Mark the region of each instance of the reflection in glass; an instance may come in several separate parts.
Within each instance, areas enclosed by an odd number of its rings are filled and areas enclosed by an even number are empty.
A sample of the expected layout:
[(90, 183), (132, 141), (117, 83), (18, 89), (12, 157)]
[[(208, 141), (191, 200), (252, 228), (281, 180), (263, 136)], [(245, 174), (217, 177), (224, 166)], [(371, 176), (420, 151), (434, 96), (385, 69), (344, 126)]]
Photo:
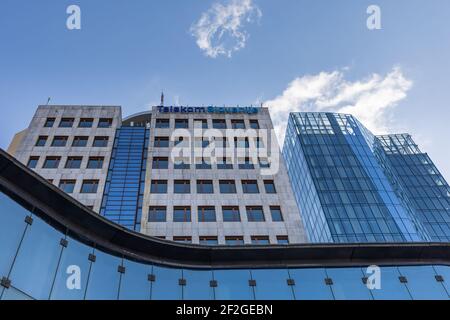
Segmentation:
[(371, 295), (369, 290), (363, 281), (364, 274), (361, 269), (357, 268), (337, 268), (335, 269), (327, 269), (327, 273), (330, 279), (331, 278), (333, 282), (332, 289), (336, 300), (372, 300), (373, 298)]
[(436, 281), (436, 274), (432, 266), (412, 266), (410, 267), (399, 267), (399, 270), (402, 276), (406, 276), (407, 282), (406, 286), (407, 286), (414, 300), (437, 300), (448, 299), (449, 297), (442, 284)]
[(120, 273), (118, 272), (118, 268), (121, 264), (121, 259), (99, 251), (95, 251), (96, 261), (92, 263), (86, 293), (86, 300), (116, 300), (118, 297), (118, 292)]
[(182, 300), (182, 289), (180, 285), (178, 280), (182, 278), (182, 273), (180, 269), (164, 268), (155, 266), (153, 269), (153, 273), (155, 276), (155, 280), (152, 284), (151, 297), (152, 300)]
[(216, 297), (217, 300), (254, 300), (254, 293), (252, 287), (249, 286), (249, 280), (251, 280), (251, 275), (249, 270), (218, 270), (214, 272), (214, 280), (216, 280), (218, 285), (215, 289)]
[(120, 287), (119, 300), (149, 300), (150, 298), (151, 283), (148, 279), (148, 275), (151, 274), (152, 266), (128, 260), (124, 260), (125, 273), (122, 274), (121, 282)]
[(214, 300), (214, 291), (210, 284), (213, 275), (211, 270), (197, 271), (199, 270), (183, 270), (183, 278), (186, 279), (186, 286), (183, 287), (183, 300)]
[[(396, 267), (383, 267), (381, 270), (381, 290), (370, 290), (375, 300), (411, 300), (411, 297), (407, 290), (406, 286), (399, 281), (400, 274)], [(362, 272), (367, 272), (363, 267)], [(370, 274), (365, 275), (370, 277)]]
[(324, 269), (320, 268), (315, 269), (290, 269), (289, 273), (292, 279), (295, 280), (295, 286), (293, 287), (296, 300), (333, 300), (334, 298), (330, 286), (325, 284), (325, 280), (327, 276)]
[(251, 270), (253, 280), (256, 280), (257, 284), (255, 288), (255, 296), (257, 300), (293, 300), (294, 298), (292, 288), (288, 286), (287, 281), (289, 279), (289, 275), (286, 269), (271, 269), (267, 270)]

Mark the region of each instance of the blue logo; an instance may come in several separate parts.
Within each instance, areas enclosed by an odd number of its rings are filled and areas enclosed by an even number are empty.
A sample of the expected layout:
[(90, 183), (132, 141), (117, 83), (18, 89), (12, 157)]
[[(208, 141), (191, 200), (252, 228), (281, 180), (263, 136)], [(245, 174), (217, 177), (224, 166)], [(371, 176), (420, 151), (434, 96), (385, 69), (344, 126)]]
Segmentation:
[(159, 113), (207, 113), (228, 114), (226, 113), (233, 114), (239, 113), (256, 114), (259, 112), (259, 108), (255, 107), (216, 107), (212, 106), (206, 107), (185, 107), (181, 106), (177, 107), (171, 106), (157, 106)]

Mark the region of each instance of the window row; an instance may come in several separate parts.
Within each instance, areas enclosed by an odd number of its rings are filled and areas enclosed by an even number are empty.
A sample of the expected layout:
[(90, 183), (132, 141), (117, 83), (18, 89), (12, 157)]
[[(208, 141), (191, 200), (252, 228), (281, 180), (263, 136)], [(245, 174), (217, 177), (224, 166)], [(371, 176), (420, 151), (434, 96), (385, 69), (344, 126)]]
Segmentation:
[[(227, 129), (228, 127), (227, 123), (225, 119), (212, 119), (212, 128), (217, 129)], [(155, 126), (157, 128), (165, 129), (166, 128), (171, 128), (171, 119), (156, 119)], [(175, 119), (174, 128), (177, 129), (185, 129), (189, 128), (189, 119)], [(240, 119), (232, 119), (231, 122), (231, 129), (246, 129), (246, 125), (244, 120)], [(194, 119), (194, 127), (200, 127), (204, 129), (208, 129), (208, 123), (207, 119)], [(260, 127), (258, 120), (249, 120), (249, 127), (256, 130), (261, 128)]]
[[(226, 137), (214, 137), (212, 141), (207, 138), (197, 139), (193, 140), (194, 147), (199, 148), (208, 148), (213, 142), (215, 148), (228, 148), (230, 145)], [(155, 136), (153, 146), (156, 148), (169, 148), (170, 144), (170, 137), (166, 136)], [(234, 137), (234, 148), (246, 149), (250, 149), (250, 139), (246, 137)], [(184, 147), (189, 147), (190, 143), (188, 138), (184, 137), (178, 137), (174, 141), (174, 146), (178, 146), (183, 143)], [(259, 149), (264, 148), (264, 140), (260, 137), (255, 137), (253, 140), (255, 147)]]
[[(199, 236), (199, 245), (205, 245), (210, 246), (219, 245), (218, 236)], [(239, 246), (245, 244), (243, 236), (225, 236), (225, 245), (232, 246)], [(269, 236), (251, 236), (251, 244), (256, 245), (270, 245), (270, 240)], [(174, 236), (173, 239), (174, 242), (183, 243), (192, 243), (192, 236)], [(289, 240), (288, 236), (276, 236), (277, 244), (284, 245), (289, 244)], [(167, 237), (156, 237), (165, 240)]]
[[(66, 147), (69, 140), (69, 136), (54, 136), (50, 145), (52, 147)], [(74, 147), (87, 147), (88, 142), (89, 138), (88, 136), (75, 136), (72, 141), (71, 146)], [(92, 147), (108, 147), (109, 138), (108, 136), (97, 136), (93, 138)], [(48, 136), (39, 136), (35, 144), (36, 147), (45, 147), (49, 138)]]
[[(196, 180), (196, 189), (198, 194), (214, 194), (214, 185), (213, 180)], [(174, 180), (173, 192), (176, 194), (191, 194), (191, 180)], [(237, 192), (236, 184), (235, 180), (219, 180), (219, 189), (221, 194), (236, 194)], [(166, 194), (168, 191), (168, 180), (151, 180), (151, 188), (150, 192), (156, 194)], [(241, 183), (243, 193), (250, 194), (259, 194), (260, 190), (257, 180), (242, 180)], [(275, 194), (277, 193), (274, 182), (273, 180), (264, 180), (264, 188), (266, 193), (271, 194)]]
[[(94, 118), (80, 118), (78, 121), (78, 128), (92, 128), (94, 125)], [(70, 128), (74, 127), (75, 123), (75, 118), (61, 118), (58, 127), (61, 128)], [(99, 118), (97, 124), (97, 128), (111, 128), (113, 122), (113, 118)], [(44, 128), (53, 128), (56, 122), (56, 118), (52, 117), (53, 118), (47, 118), (44, 124)]]
[[(60, 165), (61, 160), (61, 156), (47, 156), (44, 161), (43, 166), (42, 164), (42, 169), (58, 169)], [(80, 169), (83, 161), (83, 157), (79, 156), (68, 156), (64, 168), (69, 169)], [(86, 167), (86, 169), (102, 169), (104, 164), (104, 157), (89, 157)], [(36, 168), (40, 158), (39, 156), (32, 156), (29, 160), (27, 166), (32, 169)]]
[[(152, 162), (152, 169), (169, 169), (169, 157), (153, 157)], [(237, 163), (239, 170), (254, 170), (255, 166), (254, 162), (249, 157), (245, 157), (247, 158), (238, 159)], [(212, 170), (212, 163), (211, 159), (196, 159), (194, 164), (196, 170)], [(234, 166), (233, 161), (229, 158), (222, 158), (220, 159), (216, 159), (217, 163), (217, 169), (229, 170), (233, 170)], [(174, 165), (174, 169), (181, 170), (187, 170), (191, 169), (191, 160), (187, 158), (185, 159), (175, 159)], [(268, 159), (258, 158), (259, 168), (270, 168), (270, 163)]]
[[(175, 206), (173, 209), (173, 222), (192, 222), (192, 211), (190, 206)], [(198, 222), (217, 222), (216, 213), (216, 208), (213, 206), (199, 206), (197, 209)], [(148, 221), (151, 222), (167, 222), (167, 207), (163, 206), (149, 206)], [(222, 206), (222, 216), (224, 222), (241, 222), (241, 214), (238, 206)], [(265, 222), (266, 220), (265, 214), (262, 206), (247, 206), (246, 209), (247, 220), (250, 222)], [(271, 221), (276, 222), (280, 222), (284, 221), (282, 212), (280, 206), (270, 206)]]
[[(80, 188), (79, 193), (86, 194), (96, 194), (98, 190), (99, 182), (98, 180), (83, 180)], [(76, 180), (60, 180), (59, 187), (60, 189), (69, 194), (74, 193), (75, 190)]]

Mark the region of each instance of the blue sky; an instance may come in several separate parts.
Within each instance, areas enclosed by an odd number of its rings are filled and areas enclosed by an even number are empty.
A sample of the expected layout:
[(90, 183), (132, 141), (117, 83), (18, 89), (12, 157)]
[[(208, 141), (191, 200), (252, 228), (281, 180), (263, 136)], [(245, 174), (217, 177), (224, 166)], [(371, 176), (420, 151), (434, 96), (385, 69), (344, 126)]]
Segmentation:
[[(0, 106), (2, 113), (0, 120), (0, 147), (6, 148), (15, 132), (27, 126), (37, 106), (45, 103), (50, 95), (54, 104), (122, 105), (124, 116), (141, 111), (158, 101), (162, 89), (169, 104), (208, 105), (246, 105), (265, 102), (274, 110), (275, 123), (282, 122), (284, 113), (294, 110), (354, 110), (371, 129), (382, 132), (410, 132), (424, 151), (428, 152), (446, 178), (450, 179), (449, 135), (450, 99), (449, 81), (450, 69), (450, 1), (446, 0), (370, 0), (335, 1), (325, 0), (243, 0), (249, 5), (237, 19), (241, 23), (236, 29), (237, 35), (224, 35), (224, 46), (228, 48), (241, 44), (241, 48), (228, 54), (219, 54), (215, 57), (208, 56), (206, 49), (198, 47), (195, 29), (199, 30), (202, 16), (209, 19), (202, 29), (214, 26), (221, 8), (227, 8), (238, 0), (151, 0), (89, 0), (78, 1), (52, 0), (2, 0), (0, 4)], [(371, 4), (379, 5), (382, 15), (382, 29), (370, 31), (366, 28), (367, 8)], [(67, 30), (66, 25), (66, 7), (76, 3), (81, 9), (81, 30)]]

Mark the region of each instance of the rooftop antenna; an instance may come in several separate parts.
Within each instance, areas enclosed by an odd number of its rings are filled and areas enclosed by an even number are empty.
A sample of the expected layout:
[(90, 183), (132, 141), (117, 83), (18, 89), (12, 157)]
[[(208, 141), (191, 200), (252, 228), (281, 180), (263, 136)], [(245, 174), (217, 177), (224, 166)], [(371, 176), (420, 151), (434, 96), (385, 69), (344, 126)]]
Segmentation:
[(164, 94), (162, 91), (161, 96), (161, 102), (160, 106), (164, 106)]
[(48, 106), (51, 100), (51, 96), (50, 98), (49, 96), (46, 104)]

